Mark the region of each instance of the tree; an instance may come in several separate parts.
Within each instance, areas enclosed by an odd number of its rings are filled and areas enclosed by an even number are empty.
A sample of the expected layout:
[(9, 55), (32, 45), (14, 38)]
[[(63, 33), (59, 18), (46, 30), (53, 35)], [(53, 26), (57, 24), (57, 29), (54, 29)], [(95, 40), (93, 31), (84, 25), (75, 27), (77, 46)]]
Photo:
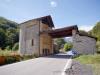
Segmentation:
[(72, 47), (72, 43), (65, 43), (64, 45), (64, 49), (65, 51), (69, 51)]
[(19, 43), (15, 43), (12, 49), (14, 51), (18, 50), (19, 48)]
[(3, 49), (5, 48), (6, 44), (5, 45), (6, 40), (6, 36), (4, 30), (0, 28), (0, 48)]
[(66, 43), (64, 38), (58, 38), (54, 40), (54, 44), (55, 43), (58, 45), (59, 49), (63, 46), (61, 45), (64, 45)]
[(6, 32), (7, 37), (6, 41), (6, 45), (10, 46), (12, 48), (15, 43), (18, 42), (19, 42), (19, 34), (18, 30), (12, 29), (7, 30), (7, 34)]
[(97, 37), (97, 44), (96, 42), (97, 51), (99, 51), (100, 53), (100, 21), (96, 23), (96, 24), (91, 31), (89, 31), (90, 34), (96, 37)]
[(8, 46), (4, 49), (9, 50), (11, 50), (11, 48), (12, 47)]
[(97, 40), (100, 41), (100, 22), (97, 22), (96, 24), (90, 32), (90, 34), (95, 35), (93, 36), (97, 37)]
[(0, 48), (3, 49), (7, 47), (8, 46), (12, 48), (15, 43), (18, 42), (19, 42), (19, 29), (18, 24), (12, 21), (6, 19), (2, 17), (0, 17)]

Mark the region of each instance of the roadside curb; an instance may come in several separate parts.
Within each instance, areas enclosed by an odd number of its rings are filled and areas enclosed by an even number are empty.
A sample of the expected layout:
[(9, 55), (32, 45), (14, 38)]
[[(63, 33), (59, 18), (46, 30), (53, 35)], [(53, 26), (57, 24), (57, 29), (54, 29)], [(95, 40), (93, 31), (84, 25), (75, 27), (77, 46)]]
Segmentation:
[(66, 71), (71, 69), (72, 65), (72, 59), (68, 59), (68, 60), (63, 70), (61, 75), (66, 75)]

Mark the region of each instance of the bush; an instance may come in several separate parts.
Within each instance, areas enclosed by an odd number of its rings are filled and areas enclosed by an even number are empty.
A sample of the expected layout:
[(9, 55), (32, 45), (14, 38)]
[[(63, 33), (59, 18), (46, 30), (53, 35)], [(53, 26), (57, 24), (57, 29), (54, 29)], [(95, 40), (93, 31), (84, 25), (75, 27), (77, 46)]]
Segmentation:
[(6, 50), (11, 50), (11, 48), (12, 47), (8, 46), (7, 45)]
[(12, 49), (13, 51), (17, 51), (19, 48), (19, 43), (15, 43), (15, 44)]
[(72, 44), (70, 43), (65, 43), (64, 45), (64, 49), (65, 51), (69, 51), (72, 47)]
[(9, 57), (6, 57), (6, 62), (5, 60), (6, 64), (10, 64), (16, 62), (16, 58), (11, 56), (7, 56)]
[(0, 67), (2, 65), (9, 64), (17, 62), (21, 60), (21, 57), (18, 55), (14, 56), (0, 56)]
[(27, 60), (37, 57), (34, 55), (24, 55), (23, 57), (22, 55), (22, 60)]
[(97, 54), (98, 52), (100, 55), (100, 41), (97, 41), (96, 46), (97, 50)]
[(19, 55), (18, 51), (13, 51), (9, 50), (11, 51), (5, 50), (1, 50), (0, 52), (0, 56), (14, 56), (12, 55), (16, 56), (14, 55)]

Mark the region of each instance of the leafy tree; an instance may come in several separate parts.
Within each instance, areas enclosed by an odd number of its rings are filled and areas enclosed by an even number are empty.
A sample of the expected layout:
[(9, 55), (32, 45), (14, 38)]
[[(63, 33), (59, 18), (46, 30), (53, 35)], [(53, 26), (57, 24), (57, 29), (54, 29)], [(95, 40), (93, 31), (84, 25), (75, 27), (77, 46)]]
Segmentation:
[(6, 50), (11, 50), (11, 48), (12, 47), (8, 46), (7, 45)]
[(55, 43), (58, 45), (59, 49), (63, 46), (61, 45), (64, 45), (66, 43), (64, 38), (58, 38), (54, 40), (54, 44)]
[(5, 48), (8, 46), (10, 46), (12, 48), (15, 43), (19, 41), (19, 29), (18, 24), (12, 21), (6, 19), (2, 17), (0, 17), (0, 48), (4, 49)]
[(69, 51), (72, 47), (72, 43), (65, 43), (64, 45), (64, 49), (65, 51)]
[(97, 41), (96, 45), (97, 49), (97, 52), (100, 52), (100, 41)]
[(12, 49), (14, 51), (18, 50), (19, 48), (19, 43), (15, 43)]
[(98, 41), (100, 41), (100, 22), (97, 22), (96, 24), (90, 32), (90, 34), (91, 34), (97, 37)]
[(96, 23), (96, 24), (91, 31), (89, 31), (90, 34), (96, 37), (97, 37), (97, 42), (96, 46), (98, 51), (100, 52), (100, 21)]
[(12, 48), (15, 43), (19, 41), (19, 32), (18, 31), (14, 29), (11, 29), (7, 31), (6, 36), (7, 34), (6, 45), (8, 45)]
[(0, 28), (0, 48), (3, 49), (5, 48), (6, 36), (4, 30)]

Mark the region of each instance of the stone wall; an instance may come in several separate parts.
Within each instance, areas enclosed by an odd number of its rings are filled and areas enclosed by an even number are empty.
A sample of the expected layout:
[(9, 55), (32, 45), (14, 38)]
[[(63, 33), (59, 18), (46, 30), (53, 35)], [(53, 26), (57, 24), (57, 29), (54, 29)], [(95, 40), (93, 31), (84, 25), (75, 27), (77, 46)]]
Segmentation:
[(53, 29), (52, 28), (45, 24), (44, 24), (39, 20), (31, 20), (33, 21), (26, 22), (20, 25), (20, 43), (19, 44), (20, 48), (19, 46), (20, 52), (20, 54), (23, 55), (29, 55), (36, 54), (41, 56), (44, 55), (43, 50), (44, 49), (48, 49), (48, 53), (46, 54), (52, 54), (53, 52), (53, 42), (52, 38), (48, 33), (40, 34), (40, 32), (45, 31)]
[[(47, 33), (44, 33), (40, 35), (40, 54), (42, 55), (46, 55), (43, 53), (43, 49), (48, 49), (47, 55), (48, 54), (52, 54), (53, 52), (53, 41), (51, 36)], [(40, 31), (45, 31), (53, 29), (48, 26), (48, 25), (41, 23), (40, 26)]]
[(30, 21), (25, 23), (20, 26), (20, 45), (19, 50), (20, 48), (20, 54), (23, 55), (30, 55), (35, 54), (39, 55), (39, 21), (33, 20), (35, 21)]
[(94, 54), (96, 51), (96, 40), (93, 38), (86, 36), (81, 36), (78, 34), (74, 34), (73, 37), (73, 49), (74, 49), (80, 54)]

